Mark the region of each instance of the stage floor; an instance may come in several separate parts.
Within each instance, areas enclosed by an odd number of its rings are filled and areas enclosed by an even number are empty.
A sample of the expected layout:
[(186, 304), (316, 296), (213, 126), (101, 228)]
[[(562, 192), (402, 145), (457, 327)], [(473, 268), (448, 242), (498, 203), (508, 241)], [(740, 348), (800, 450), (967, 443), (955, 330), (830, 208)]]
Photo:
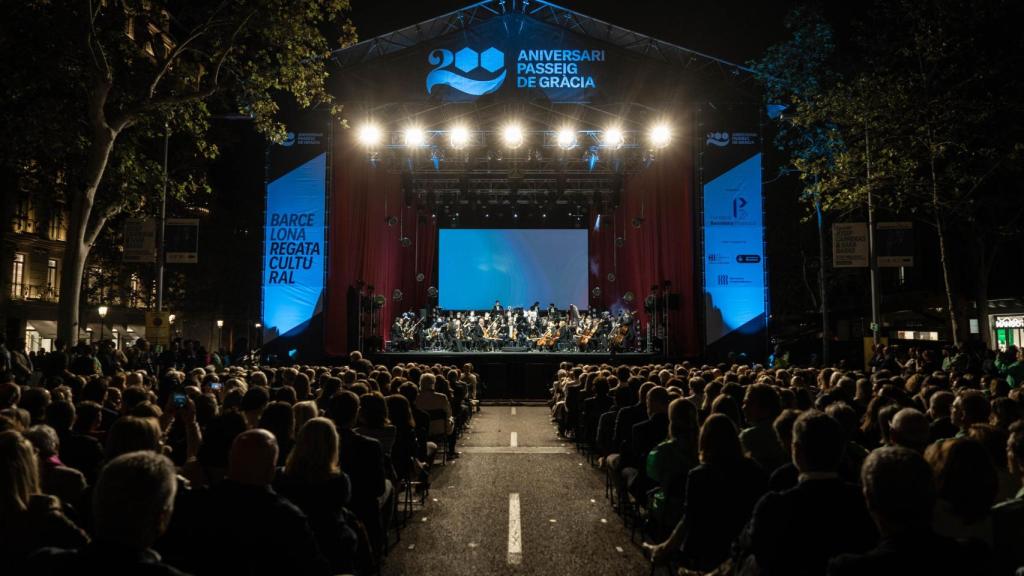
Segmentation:
[(460, 366), (467, 362), (472, 363), (476, 372), (480, 375), (484, 386), (479, 393), (480, 400), (542, 400), (550, 397), (550, 390), (562, 362), (571, 362), (575, 364), (587, 364), (604, 363), (612, 365), (625, 364), (642, 364), (664, 361), (664, 356), (651, 353), (617, 353), (543, 352), (536, 351), (524, 352), (482, 352), (410, 351), (406, 352), (381, 352), (366, 355), (372, 362), (391, 366), (403, 362)]

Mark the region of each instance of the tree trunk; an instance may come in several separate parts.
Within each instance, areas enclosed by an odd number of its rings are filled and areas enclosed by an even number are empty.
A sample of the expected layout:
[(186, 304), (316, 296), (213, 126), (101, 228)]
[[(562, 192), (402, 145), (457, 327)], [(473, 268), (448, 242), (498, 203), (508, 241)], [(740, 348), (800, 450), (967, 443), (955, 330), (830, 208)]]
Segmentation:
[(944, 229), (935, 162), (936, 161), (934, 150), (929, 140), (930, 166), (930, 171), (932, 190), (932, 206), (939, 246), (940, 259), (943, 275), (947, 306), (951, 327), (951, 333), (954, 345), (958, 345), (960, 341), (959, 323), (956, 309), (954, 304), (955, 300), (950, 271), (950, 263), (946, 248), (945, 227)]
[(79, 194), (73, 195), (68, 228), (68, 235), (63, 258), (58, 307), (58, 338), (68, 346), (74, 346), (79, 340), (80, 300), (84, 270), (92, 245), (99, 231), (105, 224), (105, 217), (99, 217), (90, 231), (89, 225), (93, 211), (95, 196), (103, 177), (117, 134), (104, 123), (100, 126), (96, 126), (89, 159), (85, 173), (85, 189)]

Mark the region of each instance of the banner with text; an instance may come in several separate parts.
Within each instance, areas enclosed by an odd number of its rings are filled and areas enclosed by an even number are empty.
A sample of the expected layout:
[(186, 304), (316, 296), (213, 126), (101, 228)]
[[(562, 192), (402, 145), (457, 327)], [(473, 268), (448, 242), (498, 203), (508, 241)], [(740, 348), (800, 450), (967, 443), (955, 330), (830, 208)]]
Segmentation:
[(285, 141), (271, 149), (266, 199), (262, 292), (262, 319), (265, 343), (283, 335), (293, 335), (305, 330), (309, 322), (320, 309), (324, 285), (326, 166), (327, 158), (325, 140), (323, 132), (289, 132)]
[[(711, 345), (732, 334), (744, 337), (755, 337), (766, 329), (767, 295), (765, 279), (764, 229), (762, 193), (762, 154), (756, 106), (738, 106), (718, 105), (701, 109), (702, 132), (703, 254), (703, 283), (706, 345)], [(751, 346), (744, 351), (753, 352), (758, 342), (742, 342), (736, 346)]]
[(863, 222), (847, 222), (845, 223), (834, 223), (832, 227), (833, 253), (833, 267), (838, 268), (869, 267), (869, 252), (868, 229), (867, 224)]

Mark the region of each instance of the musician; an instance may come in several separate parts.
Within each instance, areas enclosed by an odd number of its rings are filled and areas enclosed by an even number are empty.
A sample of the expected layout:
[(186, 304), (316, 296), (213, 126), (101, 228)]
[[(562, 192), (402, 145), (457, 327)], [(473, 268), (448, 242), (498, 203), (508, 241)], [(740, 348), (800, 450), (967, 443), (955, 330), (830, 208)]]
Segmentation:
[(497, 313), (503, 312), (505, 310), (504, 309), (500, 301), (501, 300), (496, 300), (493, 307), (492, 308), (492, 312)]
[(547, 315), (549, 319), (554, 320), (558, 320), (558, 310), (553, 302), (548, 305), (547, 311)]

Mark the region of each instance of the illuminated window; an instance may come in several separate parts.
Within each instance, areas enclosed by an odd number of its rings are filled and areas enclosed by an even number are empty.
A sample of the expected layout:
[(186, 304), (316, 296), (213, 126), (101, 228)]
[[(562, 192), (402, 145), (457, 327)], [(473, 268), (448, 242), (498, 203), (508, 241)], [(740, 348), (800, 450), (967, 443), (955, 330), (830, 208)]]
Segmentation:
[(14, 256), (12, 272), (11, 287), (11, 294), (12, 298), (22, 298), (24, 291), (24, 276), (25, 254), (17, 253)]
[(58, 288), (57, 265), (57, 259), (48, 259), (47, 266), (47, 272), (46, 299), (56, 299), (56, 296)]
[(66, 241), (67, 227), (66, 211), (62, 205), (58, 204), (53, 206), (53, 208), (50, 213), (48, 234), (50, 239), (56, 241)]
[(130, 278), (129, 291), (129, 305), (134, 308), (139, 306), (142, 292), (142, 284), (137, 274), (132, 273)]
[(17, 204), (14, 217), (14, 232), (23, 233), (29, 234), (35, 232), (35, 210), (29, 198), (23, 197)]

